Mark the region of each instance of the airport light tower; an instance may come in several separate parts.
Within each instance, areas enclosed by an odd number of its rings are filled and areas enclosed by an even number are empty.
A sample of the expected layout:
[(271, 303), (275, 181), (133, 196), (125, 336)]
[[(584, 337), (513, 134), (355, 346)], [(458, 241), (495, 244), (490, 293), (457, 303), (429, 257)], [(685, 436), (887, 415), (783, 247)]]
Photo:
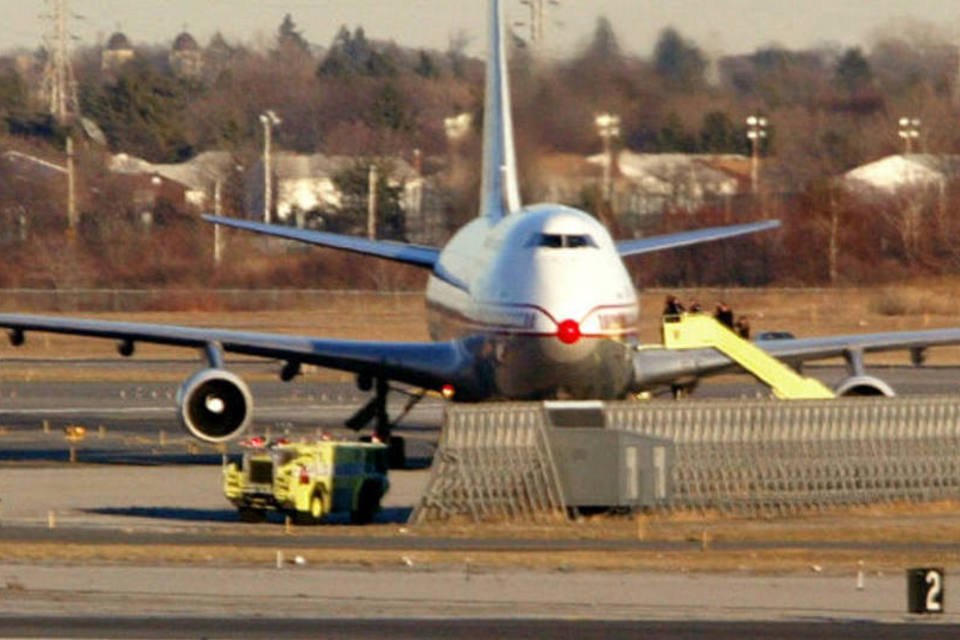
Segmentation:
[(751, 147), (751, 188), (754, 195), (758, 194), (759, 180), (760, 149), (762, 140), (767, 137), (767, 130), (768, 122), (765, 117), (755, 115), (751, 115), (746, 118), (747, 130), (747, 138), (749, 139)]
[(612, 139), (620, 136), (620, 125), (621, 121), (618, 115), (607, 113), (603, 113), (595, 116), (595, 124), (603, 143), (604, 162), (603, 163), (603, 197), (607, 203), (612, 203), (612, 170), (613, 162)]
[(909, 154), (913, 152), (913, 142), (918, 139), (920, 135), (921, 122), (920, 118), (901, 117), (898, 122), (899, 127), (898, 134), (904, 141), (905, 148), (904, 153)]
[(263, 219), (264, 223), (271, 224), (272, 200), (272, 162), (271, 157), (272, 135), (273, 128), (279, 125), (282, 121), (273, 110), (267, 110), (259, 116), (260, 121), (263, 126), (264, 130), (263, 168), (264, 172), (264, 198)]

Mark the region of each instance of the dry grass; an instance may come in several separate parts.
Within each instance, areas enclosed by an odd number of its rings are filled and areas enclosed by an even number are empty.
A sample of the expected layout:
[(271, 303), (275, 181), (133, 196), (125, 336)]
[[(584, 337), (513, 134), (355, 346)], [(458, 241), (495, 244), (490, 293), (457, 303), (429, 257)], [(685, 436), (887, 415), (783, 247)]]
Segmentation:
[[(927, 552), (899, 551), (864, 552), (860, 550), (791, 548), (728, 550), (702, 549), (659, 551), (618, 550), (614, 551), (480, 551), (364, 550), (329, 548), (319, 549), (305, 544), (302, 548), (288, 547), (283, 550), (286, 560), (301, 555), (309, 566), (408, 567), (424, 569), (460, 566), (466, 571), (502, 569), (721, 572), (738, 571), (769, 574), (798, 573), (850, 574), (856, 572), (862, 560), (864, 570), (872, 572), (896, 572), (907, 566), (921, 566), (934, 560), (941, 565), (956, 565), (960, 559), (959, 553), (938, 551), (934, 559)], [(240, 546), (114, 545), (19, 543), (1, 543), (0, 562), (13, 563), (58, 562), (76, 564), (128, 564), (138, 566), (172, 565), (249, 566), (276, 566), (276, 549)]]
[[(820, 572), (838, 574), (855, 572), (863, 560), (866, 572), (888, 572), (932, 562), (950, 565), (960, 563), (960, 551), (949, 549), (915, 550), (910, 545), (953, 544), (960, 535), (960, 505), (956, 501), (916, 505), (908, 504), (859, 507), (778, 519), (729, 518), (713, 513), (686, 513), (630, 518), (599, 517), (566, 525), (529, 525), (513, 523), (457, 524), (408, 526), (384, 525), (364, 527), (330, 526), (293, 529), (288, 538), (295, 543), (282, 549), (287, 559), (302, 555), (310, 565), (381, 567), (412, 565), (419, 568), (462, 566), (477, 569), (527, 568), (551, 570), (625, 570), (776, 573)], [(279, 529), (269, 526), (224, 528), (217, 544), (161, 545), (0, 542), (0, 562), (62, 562), (86, 564), (120, 563), (134, 565), (187, 564), (270, 566), (276, 562), (276, 548), (256, 543), (258, 538), (277, 535)], [(573, 550), (558, 551), (553, 549), (513, 551), (508, 549), (470, 550), (416, 549), (414, 543), (387, 550), (316, 546), (322, 537), (388, 537), (398, 540), (418, 538), (556, 540), (601, 540), (681, 543), (659, 549)], [(733, 542), (737, 548), (722, 548)]]

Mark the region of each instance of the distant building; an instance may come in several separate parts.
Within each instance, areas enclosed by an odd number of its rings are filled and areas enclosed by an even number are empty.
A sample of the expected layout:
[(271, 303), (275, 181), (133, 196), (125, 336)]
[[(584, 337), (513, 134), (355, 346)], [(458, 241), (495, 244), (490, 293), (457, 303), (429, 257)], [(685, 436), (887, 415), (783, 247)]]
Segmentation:
[(67, 169), (64, 165), (30, 154), (14, 150), (8, 150), (0, 153), (0, 242), (26, 239), (30, 228), (56, 220), (64, 221), (63, 201), (59, 196), (66, 193)]
[[(693, 211), (706, 206), (729, 206), (732, 200), (749, 193), (750, 158), (736, 155), (647, 154), (622, 151), (614, 157), (614, 166), (611, 170), (612, 208), (618, 219), (643, 227), (668, 212)], [(588, 157), (554, 154), (541, 160), (540, 197), (546, 200), (571, 204), (582, 204), (586, 193), (600, 193), (607, 156), (600, 154)]]
[(887, 198), (908, 191), (930, 191), (938, 194), (945, 189), (948, 184), (960, 178), (960, 155), (916, 154), (899, 154), (885, 157), (863, 165), (847, 172), (842, 177), (843, 184), (850, 191), (861, 196)]
[(101, 70), (107, 72), (115, 72), (135, 57), (135, 52), (127, 36), (121, 32), (115, 32), (109, 39), (101, 54)]
[(203, 53), (195, 39), (188, 32), (184, 31), (175, 38), (169, 56), (169, 63), (175, 74), (186, 77), (199, 77), (203, 71)]
[[(289, 152), (276, 152), (272, 158), (275, 219), (282, 224), (323, 228), (331, 224), (345, 206), (344, 197), (335, 183), (335, 176), (354, 166), (363, 159), (352, 156), (329, 156), (322, 154), (300, 154)], [(401, 188), (400, 206), (404, 213), (407, 240), (431, 244), (447, 230), (443, 227), (436, 195), (417, 168), (401, 158), (388, 158), (387, 163), (393, 168), (388, 180), (392, 186)], [(262, 159), (248, 171), (246, 179), (246, 204), (249, 217), (262, 218), (264, 200), (264, 172)]]
[[(163, 193), (176, 195), (172, 202), (175, 206), (200, 210), (209, 209), (212, 205), (217, 181), (226, 183), (237, 169), (232, 155), (227, 152), (204, 152), (189, 161), (178, 164), (154, 164), (123, 153), (112, 156), (109, 162), (109, 170), (116, 174), (131, 176), (139, 176), (146, 179), (138, 189), (143, 192), (138, 197), (141, 205), (148, 206)], [(176, 189), (168, 185), (177, 185)]]
[(18, 180), (22, 180), (38, 182), (46, 182), (52, 179), (61, 180), (65, 179), (67, 169), (65, 165), (58, 164), (32, 155), (13, 150), (8, 150), (0, 154), (0, 171), (5, 175), (14, 176)]

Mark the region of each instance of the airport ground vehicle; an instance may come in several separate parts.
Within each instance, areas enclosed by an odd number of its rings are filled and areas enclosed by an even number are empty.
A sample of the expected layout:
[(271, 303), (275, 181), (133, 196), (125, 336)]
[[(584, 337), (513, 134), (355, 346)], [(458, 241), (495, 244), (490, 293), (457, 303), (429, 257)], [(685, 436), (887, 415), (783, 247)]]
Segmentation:
[(243, 455), (239, 465), (235, 462), (226, 463), (223, 470), (223, 488), (225, 495), (238, 509), (241, 519), (248, 522), (262, 521), (270, 508), (287, 513), (299, 524), (317, 523), (329, 513), (348, 512), (354, 523), (366, 523), (371, 521), (379, 509), (381, 497), (388, 491), (387, 463), (388, 447), (379, 443), (346, 442), (325, 440), (295, 443), (267, 443), (253, 438), (252, 446)]

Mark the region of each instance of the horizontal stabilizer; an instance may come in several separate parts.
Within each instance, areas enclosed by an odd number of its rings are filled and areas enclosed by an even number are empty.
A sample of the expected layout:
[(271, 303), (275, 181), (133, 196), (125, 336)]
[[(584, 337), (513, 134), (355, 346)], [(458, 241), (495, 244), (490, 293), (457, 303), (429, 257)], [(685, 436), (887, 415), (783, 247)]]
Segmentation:
[(744, 224), (700, 229), (636, 239), (626, 240), (617, 242), (618, 253), (623, 257), (637, 255), (676, 248), (720, 240), (778, 228), (781, 223), (777, 220), (771, 220)]
[(273, 225), (232, 218), (204, 215), (205, 221), (257, 233), (361, 254), (374, 256), (419, 267), (433, 269), (441, 250), (436, 248), (390, 241), (372, 240), (365, 238), (279, 225)]

